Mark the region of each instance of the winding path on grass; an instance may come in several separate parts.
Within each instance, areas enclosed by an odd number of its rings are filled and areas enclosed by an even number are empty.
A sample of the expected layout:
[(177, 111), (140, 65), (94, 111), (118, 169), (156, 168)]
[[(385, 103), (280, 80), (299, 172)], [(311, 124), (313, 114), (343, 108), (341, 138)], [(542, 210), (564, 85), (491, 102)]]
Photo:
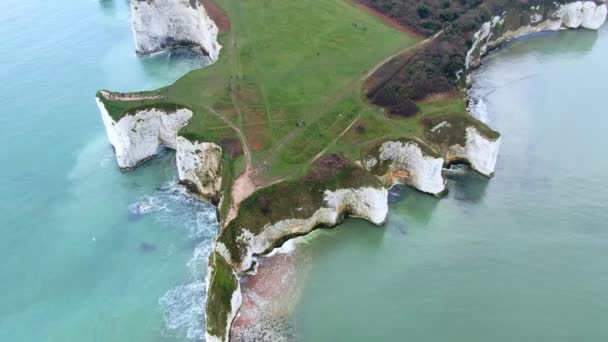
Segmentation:
[[(251, 195), (257, 188), (252, 179), (253, 172), (251, 152), (246, 138), (241, 129), (229, 120), (212, 108), (208, 106), (207, 109), (212, 113), (220, 118), (229, 126), (234, 129), (241, 141), (246, 162), (245, 171), (235, 179), (232, 188), (232, 201), (229, 212), (226, 219), (226, 224), (232, 220), (236, 215), (238, 208), (238, 204)], [(236, 109), (236, 105), (233, 102), (233, 104)]]
[(390, 56), (389, 56), (372, 67), (361, 79), (361, 81), (364, 81), (370, 77), (384, 65), (390, 61), (394, 58), (406, 53), (412, 50), (417, 49), (431, 42), (441, 35), (445, 30), (441, 30), (434, 35), (414, 45), (405, 48)]
[[(242, 129), (243, 124), (243, 115), (239, 104), (238, 97), (234, 93), (234, 89), (231, 87), (230, 92), (231, 103), (238, 115), (238, 123), (233, 122), (217, 111), (210, 107), (206, 108), (212, 113), (221, 119), (236, 132), (242, 145), (246, 163), (244, 172), (237, 177), (232, 186), (232, 202), (226, 220), (226, 224), (236, 217), (237, 211), (240, 203), (258, 189), (284, 180), (284, 178), (270, 182), (269, 184), (257, 184), (254, 180), (256, 171), (253, 165), (252, 155), (249, 142)], [(320, 108), (327, 108), (334, 104), (351, 92), (359, 85), (360, 85), (383, 66), (394, 58), (419, 48), (424, 45), (432, 41), (443, 33), (443, 30), (433, 36), (400, 50), (377, 63), (368, 70), (363, 70), (362, 77), (355, 76), (340, 89), (321, 104)], [(358, 115), (337, 137), (327, 144), (327, 146), (314, 156), (310, 161), (313, 162), (322, 156), (346, 134), (358, 121), (360, 117)], [(290, 141), (296, 135), (296, 131), (293, 131), (278, 142), (271, 155), (276, 155), (288, 141)], [(230, 54), (230, 62), (233, 75), (238, 75), (240, 70), (238, 55), (234, 54)], [(237, 42), (234, 30), (230, 30), (230, 36), (229, 45), (236, 46)]]

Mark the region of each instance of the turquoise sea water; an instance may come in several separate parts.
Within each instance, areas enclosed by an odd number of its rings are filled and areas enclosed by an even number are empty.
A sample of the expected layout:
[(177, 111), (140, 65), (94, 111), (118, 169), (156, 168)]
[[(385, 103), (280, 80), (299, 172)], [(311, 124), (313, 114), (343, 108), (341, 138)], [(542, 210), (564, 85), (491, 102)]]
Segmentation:
[[(491, 58), (479, 73), (475, 94), (487, 104), (487, 120), (505, 134), (497, 171), (492, 181), (471, 173), (451, 177), (449, 197), (439, 200), (404, 188), (400, 192), (402, 200), (391, 205), (390, 221), (383, 230), (355, 220), (312, 239), (312, 267), (297, 315), (296, 328), (304, 341), (605, 341), (608, 337), (607, 248), (608, 222), (604, 128), (608, 123), (604, 102), (608, 30), (599, 32), (566, 32), (519, 42)], [(216, 228), (213, 207), (184, 197), (176, 185), (172, 153), (167, 153), (127, 175), (118, 171), (93, 99), (96, 89), (137, 90), (165, 85), (203, 62), (197, 56), (159, 56), (141, 59), (134, 56), (127, 0), (41, 2), (28, 0), (0, 1), (0, 100), (0, 143), (4, 148), (0, 156), (0, 253), (0, 341), (164, 341), (195, 340), (201, 337), (205, 259)], [(137, 203), (145, 203), (149, 213), (134, 213)]]
[[(4, 147), (0, 157), (0, 275), (0, 341), (172, 341), (201, 337), (204, 265), (209, 243), (216, 230), (214, 208), (184, 197), (175, 186), (173, 159), (169, 153), (126, 175), (117, 169), (112, 150), (107, 141), (94, 99), (95, 90), (106, 88), (126, 91), (155, 88), (169, 83), (189, 70), (203, 65), (199, 56), (179, 57), (164, 55), (142, 59), (135, 56), (130, 29), (128, 0), (91, 1), (58, 1), (3, 0), (0, 4), (0, 145)], [(135, 216), (130, 210), (137, 202), (147, 202), (150, 213)]]
[(586, 31), (558, 33), (519, 42), (492, 56), (477, 74), (474, 95), (483, 99), (487, 107), (486, 119), (504, 135), (495, 178), (489, 180), (472, 173), (451, 177), (449, 197), (440, 200), (406, 189), (401, 190), (402, 201), (392, 204), (388, 223), (384, 229), (356, 220), (349, 220), (335, 231), (324, 232), (311, 240), (313, 264), (297, 314), (296, 328), (303, 341), (327, 342), (332, 341), (602, 341), (608, 340), (608, 225), (607, 146), (605, 130), (608, 125), (606, 102), (606, 76), (608, 72), (608, 27), (598, 33)]

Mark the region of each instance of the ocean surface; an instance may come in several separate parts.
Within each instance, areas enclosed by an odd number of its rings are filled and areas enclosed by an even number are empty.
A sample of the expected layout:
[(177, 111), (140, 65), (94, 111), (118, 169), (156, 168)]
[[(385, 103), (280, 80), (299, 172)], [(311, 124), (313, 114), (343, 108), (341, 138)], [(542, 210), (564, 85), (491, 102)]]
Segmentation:
[(606, 81), (608, 73), (608, 27), (598, 33), (589, 31), (563, 32), (516, 42), (490, 57), (476, 75), (472, 96), (477, 99), (474, 113), (504, 134), (495, 177), (490, 180), (468, 171), (451, 177), (448, 184), (450, 192), (447, 198), (437, 199), (406, 188), (395, 189), (388, 224), (382, 229), (353, 218), (333, 231), (324, 231), (309, 238), (307, 246), (312, 249), (312, 266), (296, 316), (296, 328), (303, 341), (327, 342), (340, 341), (489, 341), (496, 342), (531, 341), (608, 341), (608, 179)]
[(35, 1), (31, 0), (1, 0), (0, 5), (0, 146), (0, 234), (0, 341), (181, 341), (201, 338), (203, 329), (204, 278), (209, 247), (216, 230), (215, 208), (184, 196), (176, 184), (172, 153), (167, 153), (133, 172), (124, 174), (118, 170), (112, 148), (108, 143), (94, 99), (96, 90), (103, 88), (126, 91), (155, 88), (168, 84), (188, 71), (204, 64), (200, 56), (184, 53), (143, 58), (136, 57), (130, 29), (130, 11), (126, 0)]
[[(476, 76), (476, 114), (504, 133), (496, 176), (490, 180), (467, 171), (451, 176), (449, 197), (439, 200), (405, 188), (394, 189), (389, 222), (383, 229), (358, 220), (348, 220), (342, 227), (310, 236), (311, 259), (295, 321), (297, 331), (303, 341), (607, 341), (608, 293), (608, 211), (604, 128), (608, 126), (605, 102), (608, 47), (608, 30), (598, 32), (564, 32), (518, 42), (490, 58)], [(118, 170), (94, 101), (95, 91), (101, 88), (125, 91), (151, 89), (168, 84), (191, 69), (204, 66), (204, 59), (186, 53), (139, 58), (134, 55), (127, 0), (34, 1), (30, 0), (4, 0), (0, 2), (0, 100), (0, 143), (4, 148), (0, 156), (0, 275), (0, 341), (190, 341), (202, 338), (205, 266), (211, 242), (217, 228), (214, 207), (188, 198), (177, 185), (171, 151), (127, 174)]]

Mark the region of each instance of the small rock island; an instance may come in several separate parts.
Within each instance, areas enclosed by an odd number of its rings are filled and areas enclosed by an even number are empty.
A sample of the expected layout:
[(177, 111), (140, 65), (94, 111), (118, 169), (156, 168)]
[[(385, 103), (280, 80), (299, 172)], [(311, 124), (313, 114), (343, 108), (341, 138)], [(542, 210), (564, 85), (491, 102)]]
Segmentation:
[(432, 1), (400, 0), (399, 10), (390, 10), (390, 0), (239, 1), (235, 0), (131, 0), (133, 33), (136, 53), (143, 55), (176, 48), (198, 49), (214, 63), (210, 66), (190, 72), (171, 85), (157, 90), (125, 94), (101, 89), (95, 97), (110, 141), (115, 150), (119, 168), (127, 171), (156, 156), (162, 147), (175, 150), (177, 176), (193, 195), (216, 204), (220, 227), (210, 259), (207, 274), (206, 341), (229, 341), (232, 324), (242, 304), (239, 277), (256, 271), (256, 260), (293, 238), (307, 234), (317, 228), (338, 225), (348, 214), (382, 226), (388, 213), (388, 188), (401, 183), (437, 197), (447, 193), (444, 169), (456, 164), (465, 164), (487, 177), (493, 176), (502, 136), (468, 112), (468, 89), (471, 71), (480, 65), (484, 56), (510, 40), (537, 32), (581, 28), (595, 30), (604, 24), (608, 10), (605, 1), (530, 0), (526, 1), (489, 0), (451, 2), (437, 9)]

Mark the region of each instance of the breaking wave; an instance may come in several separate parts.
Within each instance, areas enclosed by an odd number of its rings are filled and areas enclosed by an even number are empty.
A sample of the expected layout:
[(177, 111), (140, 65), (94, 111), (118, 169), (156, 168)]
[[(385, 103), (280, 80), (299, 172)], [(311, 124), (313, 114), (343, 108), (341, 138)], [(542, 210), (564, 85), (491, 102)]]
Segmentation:
[(190, 273), (188, 282), (169, 289), (158, 301), (164, 322), (163, 334), (168, 337), (185, 338), (191, 341), (204, 341), (204, 314), (206, 285), (205, 281), (207, 262), (218, 227), (215, 208), (211, 204), (205, 203), (189, 196), (184, 188), (178, 185), (175, 180), (161, 185), (154, 194), (143, 197), (128, 207), (133, 215), (143, 215), (154, 213), (154, 220), (184, 230), (186, 241), (194, 246), (192, 258), (185, 264)]

